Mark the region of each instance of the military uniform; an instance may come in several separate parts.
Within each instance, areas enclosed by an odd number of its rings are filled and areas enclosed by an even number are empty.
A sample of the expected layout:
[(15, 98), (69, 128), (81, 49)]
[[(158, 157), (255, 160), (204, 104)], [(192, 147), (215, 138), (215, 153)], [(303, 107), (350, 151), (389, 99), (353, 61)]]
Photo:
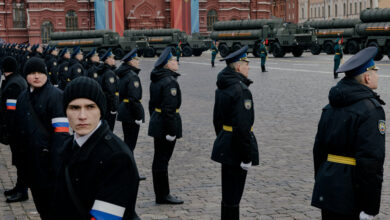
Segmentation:
[[(71, 151), (74, 144), (74, 137), (72, 136), (65, 141), (65, 151), (63, 154), (64, 162), (60, 170), (60, 174), (57, 179), (56, 189), (54, 195), (55, 199), (53, 219), (67, 219), (77, 220), (90, 219), (93, 217), (98, 220), (105, 215), (113, 214), (124, 219), (130, 219), (134, 212), (138, 189), (139, 182), (137, 168), (132, 154), (125, 144), (114, 134), (110, 130), (106, 122), (103, 122), (82, 147), (76, 146), (76, 150)], [(69, 184), (71, 184), (75, 195), (80, 200), (81, 208), (77, 208), (69, 193)], [(65, 168), (69, 174), (69, 180), (66, 180)], [(117, 212), (110, 212), (110, 207), (115, 207)], [(81, 213), (80, 209), (85, 212)]]
[[(2, 68), (4, 72), (14, 72), (10, 75), (8, 75), (2, 83), (1, 88), (2, 96), (0, 106), (2, 115), (0, 117), (3, 118), (3, 127), (1, 131), (2, 142), (10, 145), (11, 150), (12, 154), (12, 164), (16, 167), (17, 171), (17, 182), (14, 188), (5, 192), (5, 196), (9, 196), (6, 201), (9, 202), (23, 201), (28, 199), (27, 190), (27, 186), (25, 169), (20, 168), (25, 160), (21, 156), (20, 150), (17, 145), (18, 135), (17, 137), (16, 120), (16, 115), (15, 115), (17, 99), (20, 94), (27, 88), (27, 84), (25, 79), (16, 72), (17, 68), (17, 62), (14, 58), (10, 57), (6, 57)], [(10, 65), (14, 65), (8, 71), (7, 69)]]
[(379, 213), (382, 183), (383, 179), (383, 166), (385, 155), (385, 142), (386, 120), (383, 108), (384, 103), (372, 89), (356, 81), (354, 77), (365, 72), (369, 69), (375, 69), (374, 58), (378, 49), (371, 47), (361, 51), (347, 61), (337, 72), (346, 72), (346, 77), (329, 91), (329, 104), (323, 108), (313, 149), (314, 160), (315, 182), (312, 199), (312, 205), (322, 209), (323, 219), (358, 219), (362, 212), (374, 216)]
[[(118, 121), (121, 121), (123, 130), (124, 138), (124, 142), (129, 146), (131, 151), (133, 152), (136, 146), (140, 125), (135, 122), (136, 120), (144, 122), (144, 109), (141, 102), (142, 96), (142, 87), (139, 76), (140, 69), (139, 69), (128, 64), (127, 63), (136, 56), (136, 49), (130, 52), (128, 58), (126, 55), (123, 60), (124, 62), (115, 72), (119, 78), (119, 97), (120, 103), (118, 111)], [(130, 56), (134, 55), (134, 57)]]
[[(101, 70), (99, 72), (98, 70), (99, 77), (98, 81), (100, 84), (106, 97), (107, 105), (108, 106), (106, 114), (104, 119), (107, 120), (111, 130), (113, 130), (115, 125), (116, 116), (117, 112), (119, 99), (119, 95), (118, 82), (117, 77), (114, 72), (115, 66), (111, 66), (105, 63)], [(114, 56), (113, 55), (110, 49), (106, 54), (102, 56), (101, 60), (104, 61), (110, 56)]]
[(343, 57), (343, 49), (342, 44), (338, 44), (339, 39), (337, 39), (336, 44), (334, 48), (335, 52), (334, 61), (334, 78), (338, 78), (338, 73), (336, 73), (336, 72), (340, 65), (341, 60)]
[[(148, 132), (148, 135), (154, 138), (154, 148), (155, 152), (152, 166), (153, 178), (153, 184), (156, 196), (156, 203), (167, 203), (180, 204), (184, 202), (174, 199), (170, 194), (168, 175), (168, 164), (173, 152), (175, 145), (177, 139), (182, 137), (182, 129), (181, 118), (179, 113), (179, 109), (181, 105), (181, 91), (176, 78), (181, 75), (164, 67), (165, 64), (174, 58), (170, 52), (171, 48), (167, 47), (163, 52), (155, 64), (155, 67), (151, 73), (150, 95), (149, 108), (150, 120)], [(167, 140), (167, 136), (176, 137), (174, 140)]]
[(68, 74), (70, 81), (80, 76), (86, 76), (87, 74), (80, 60), (76, 59), (76, 55), (81, 54), (82, 54), (82, 52), (79, 46), (75, 48), (71, 56), (71, 58), (69, 62), (69, 70)]
[(58, 80), (59, 78), (58, 87), (62, 90), (64, 90), (67, 84), (67, 83), (71, 81), (69, 74), (70, 61), (69, 59), (64, 57), (65, 53), (67, 53), (67, 48), (64, 48), (60, 53), (58, 56)]
[(265, 68), (265, 64), (268, 53), (267, 52), (266, 46), (263, 44), (264, 40), (261, 41), (259, 52), (260, 50), (261, 66), (262, 72), (267, 72)]
[[(31, 90), (26, 90), (18, 97), (16, 107), (16, 121), (18, 133), (18, 147), (24, 155), (25, 162), (23, 166), (27, 173), (28, 186), (30, 187), (36, 207), (42, 219), (49, 219), (49, 215), (51, 195), (53, 184), (53, 178), (59, 166), (61, 160), (59, 155), (62, 150), (62, 146), (66, 137), (69, 136), (69, 128), (67, 119), (64, 115), (62, 104), (62, 92), (56, 88), (48, 81), (42, 87)], [(43, 60), (36, 58), (31, 58), (26, 64), (25, 69), (26, 75), (33, 72), (39, 72), (47, 74)]]
[(217, 53), (218, 55), (218, 50), (215, 44), (212, 44), (211, 49), (211, 56), (212, 54), (211, 61), (212, 67), (216, 66), (215, 65), (215, 60)]
[(46, 64), (48, 71), (49, 77), (51, 84), (57, 87), (58, 85), (58, 64), (57, 57), (51, 54), (52, 51), (56, 49), (54, 46), (53, 48), (49, 49), (48, 52)]
[(87, 60), (86, 64), (87, 68), (86, 67), (87, 76), (97, 81), (98, 81), (99, 76), (98, 72), (101, 71), (104, 66), (105, 65), (99, 62), (95, 62), (90, 59), (93, 55), (97, 54), (96, 49), (94, 49), (88, 53), (85, 57)]
[[(217, 83), (218, 90), (216, 90), (213, 121), (214, 127), (217, 137), (214, 143), (211, 159), (222, 164), (222, 206), (221, 215), (222, 219), (239, 219), (239, 205), (244, 189), (247, 171), (240, 167), (241, 163), (255, 165), (259, 164), (257, 141), (253, 133), (254, 112), (252, 95), (248, 87), (253, 82), (228, 66), (218, 74)], [(236, 62), (240, 60), (246, 60), (246, 52), (249, 47), (245, 46), (239, 50), (229, 55), (224, 59), (228, 64)]]
[(178, 64), (179, 62), (182, 51), (181, 44), (179, 44), (176, 48), (176, 57)]

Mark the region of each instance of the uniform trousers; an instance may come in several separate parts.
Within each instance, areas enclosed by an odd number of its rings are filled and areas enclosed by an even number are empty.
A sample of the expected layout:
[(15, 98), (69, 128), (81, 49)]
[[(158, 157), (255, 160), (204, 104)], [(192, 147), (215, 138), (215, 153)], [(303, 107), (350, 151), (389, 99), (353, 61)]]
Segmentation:
[(359, 220), (359, 213), (354, 215), (347, 215), (341, 214), (326, 210), (322, 209), (321, 212), (322, 216), (322, 220)]
[(124, 137), (124, 141), (129, 147), (132, 152), (133, 152), (136, 146), (137, 141), (140, 128), (140, 125), (139, 125), (134, 122), (122, 122), (122, 125)]
[(334, 59), (334, 78), (337, 78), (338, 76), (338, 74), (336, 72), (340, 65), (341, 59)]
[(51, 201), (51, 190), (48, 188), (40, 188), (30, 187), (33, 199), (34, 202), (37, 210), (40, 215), (41, 219), (44, 220), (50, 219)]
[(175, 140), (171, 142), (167, 140), (164, 138), (154, 138), (154, 157), (152, 167), (152, 171), (155, 172), (166, 172), (168, 171), (168, 167), (169, 161), (173, 153), (174, 147), (175, 147), (176, 139)]
[(239, 165), (233, 165), (235, 166), (224, 164), (222, 164), (222, 204), (226, 206), (238, 206), (242, 197), (244, 189), (247, 173), (247, 171), (242, 169)]
[(107, 113), (106, 111), (105, 119), (107, 122), (109, 126), (111, 131), (113, 131), (115, 126), (116, 116), (116, 114), (111, 114), (109, 110)]

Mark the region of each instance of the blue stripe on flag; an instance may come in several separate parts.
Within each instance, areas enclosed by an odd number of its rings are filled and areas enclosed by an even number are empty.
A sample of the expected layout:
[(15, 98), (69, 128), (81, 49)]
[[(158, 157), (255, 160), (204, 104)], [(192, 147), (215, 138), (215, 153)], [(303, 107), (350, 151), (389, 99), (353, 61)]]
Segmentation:
[(199, 0), (191, 0), (191, 33), (199, 33)]
[(105, 7), (105, 0), (95, 0), (94, 4), (95, 6), (95, 29), (97, 30), (106, 29), (106, 17), (105, 12), (106, 14)]
[(56, 122), (58, 123), (53, 123), (52, 126), (55, 127), (69, 127), (69, 123), (63, 122)]
[(95, 210), (91, 210), (90, 213), (96, 220), (119, 220), (123, 219), (121, 217), (106, 213), (101, 211)]

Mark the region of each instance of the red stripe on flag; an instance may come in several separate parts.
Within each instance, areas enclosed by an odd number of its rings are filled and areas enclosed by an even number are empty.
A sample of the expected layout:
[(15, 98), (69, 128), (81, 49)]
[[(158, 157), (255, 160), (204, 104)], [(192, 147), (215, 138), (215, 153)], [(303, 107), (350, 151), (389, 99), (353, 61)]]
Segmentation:
[(7, 106), (7, 110), (16, 110), (16, 106)]
[(54, 130), (54, 132), (69, 132), (69, 128), (67, 127), (56, 127)]
[(118, 32), (120, 36), (123, 36), (124, 28), (124, 1), (122, 0), (115, 0), (115, 28), (116, 32)]
[(183, 15), (182, 0), (172, 0), (171, 3), (171, 23), (173, 28), (183, 30)]
[(183, 0), (183, 32), (184, 30), (187, 34), (191, 34), (191, 0)]

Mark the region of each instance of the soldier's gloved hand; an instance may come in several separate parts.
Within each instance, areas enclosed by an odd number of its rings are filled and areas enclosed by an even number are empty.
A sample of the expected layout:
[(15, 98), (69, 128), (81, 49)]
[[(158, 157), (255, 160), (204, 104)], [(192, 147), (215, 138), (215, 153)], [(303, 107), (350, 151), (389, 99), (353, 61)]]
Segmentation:
[(361, 211), (359, 217), (360, 220), (370, 220), (374, 219), (375, 216), (369, 215), (367, 214), (363, 211)]
[(135, 120), (135, 122), (137, 125), (141, 125), (142, 123), (142, 119), (140, 120)]
[(166, 135), (166, 140), (171, 141), (171, 142), (175, 140), (176, 138), (176, 136), (174, 136)]
[(110, 114), (114, 115), (117, 114), (117, 111), (110, 111)]
[(247, 163), (241, 162), (240, 167), (241, 165), (241, 168), (247, 171), (248, 171), (252, 164), (252, 162)]

